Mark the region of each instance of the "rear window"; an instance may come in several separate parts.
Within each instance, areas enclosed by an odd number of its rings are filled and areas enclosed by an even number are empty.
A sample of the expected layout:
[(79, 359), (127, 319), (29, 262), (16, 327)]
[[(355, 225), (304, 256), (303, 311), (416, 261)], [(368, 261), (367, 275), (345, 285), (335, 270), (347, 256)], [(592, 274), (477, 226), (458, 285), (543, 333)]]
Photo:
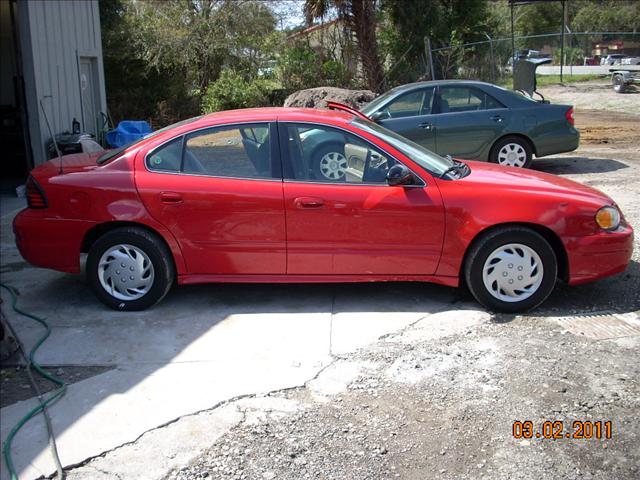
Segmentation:
[(500, 86), (496, 85), (494, 87), (501, 90), (504, 95), (507, 95), (511, 97), (516, 100), (533, 102), (534, 103), (539, 103), (538, 101), (528, 96), (516, 91), (510, 90)]

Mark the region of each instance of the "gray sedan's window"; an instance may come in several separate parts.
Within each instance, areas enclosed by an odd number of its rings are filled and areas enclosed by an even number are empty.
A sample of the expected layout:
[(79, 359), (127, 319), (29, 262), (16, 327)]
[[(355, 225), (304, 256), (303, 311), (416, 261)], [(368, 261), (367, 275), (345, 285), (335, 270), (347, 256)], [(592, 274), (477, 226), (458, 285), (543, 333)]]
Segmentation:
[(417, 90), (403, 95), (390, 102), (385, 109), (391, 118), (397, 118), (415, 116), (420, 115), (423, 105), (425, 94), (425, 90)]
[(433, 100), (433, 88), (425, 88), (417, 90), (401, 95), (390, 102), (380, 110), (387, 112), (389, 118), (399, 118), (430, 114)]
[(451, 113), (473, 111), (501, 108), (504, 108), (499, 102), (482, 90), (468, 87), (440, 87), (440, 113)]

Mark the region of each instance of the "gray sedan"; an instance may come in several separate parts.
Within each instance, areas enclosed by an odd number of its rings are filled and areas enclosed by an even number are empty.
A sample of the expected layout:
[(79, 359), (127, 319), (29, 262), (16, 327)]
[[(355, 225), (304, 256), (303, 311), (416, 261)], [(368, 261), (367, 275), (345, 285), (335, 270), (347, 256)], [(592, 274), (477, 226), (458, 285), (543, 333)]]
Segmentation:
[(503, 165), (528, 168), (534, 155), (538, 157), (575, 150), (579, 144), (579, 133), (574, 126), (573, 107), (566, 105), (553, 105), (545, 101), (538, 101), (510, 90), (484, 82), (446, 80), (414, 83), (395, 88), (375, 99), (360, 111), (370, 119), (439, 154), (468, 159), (489, 161)]

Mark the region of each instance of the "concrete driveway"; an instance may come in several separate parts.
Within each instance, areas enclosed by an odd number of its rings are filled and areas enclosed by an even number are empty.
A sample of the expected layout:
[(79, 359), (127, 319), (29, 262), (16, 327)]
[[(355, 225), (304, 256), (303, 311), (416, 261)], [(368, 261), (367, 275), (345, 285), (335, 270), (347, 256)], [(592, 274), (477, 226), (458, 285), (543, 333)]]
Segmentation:
[[(311, 380), (334, 359), (376, 340), (383, 335), (398, 331), (430, 314), (449, 308), (457, 290), (437, 286), (416, 284), (362, 285), (210, 285), (175, 288), (161, 304), (146, 312), (124, 313), (108, 310), (94, 298), (82, 277), (34, 268), (23, 261), (15, 248), (10, 223), (20, 205), (17, 200), (3, 202), (2, 233), (2, 282), (13, 286), (20, 291), (19, 304), (21, 308), (47, 318), (54, 332), (36, 357), (42, 365), (63, 368), (70, 366), (107, 366), (113, 369), (71, 385), (65, 397), (50, 409), (63, 466), (76, 465), (138, 438), (146, 432), (192, 413), (208, 409), (240, 397), (300, 386)], [(47, 446), (47, 437), (43, 420), (38, 417), (26, 425), (13, 442), (13, 458), (21, 479), (35, 478), (55, 471)], [(2, 441), (22, 416), (36, 404), (32, 398), (6, 407), (0, 411)], [(27, 346), (32, 345), (42, 333), (42, 327), (4, 308), (5, 312)], [(2, 477), (7, 478), (6, 465), (2, 464)]]

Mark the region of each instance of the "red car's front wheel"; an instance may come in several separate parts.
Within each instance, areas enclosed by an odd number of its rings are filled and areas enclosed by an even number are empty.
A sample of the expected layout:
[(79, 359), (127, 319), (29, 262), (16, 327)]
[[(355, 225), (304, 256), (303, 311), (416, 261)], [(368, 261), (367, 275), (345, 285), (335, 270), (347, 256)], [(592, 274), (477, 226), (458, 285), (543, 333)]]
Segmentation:
[(476, 299), (484, 306), (495, 311), (512, 312), (526, 311), (537, 306), (547, 298), (554, 288), (557, 275), (557, 260), (553, 249), (541, 234), (527, 228), (514, 226), (495, 229), (483, 236), (474, 244), (469, 252), (465, 266), (465, 276), (468, 287)]

